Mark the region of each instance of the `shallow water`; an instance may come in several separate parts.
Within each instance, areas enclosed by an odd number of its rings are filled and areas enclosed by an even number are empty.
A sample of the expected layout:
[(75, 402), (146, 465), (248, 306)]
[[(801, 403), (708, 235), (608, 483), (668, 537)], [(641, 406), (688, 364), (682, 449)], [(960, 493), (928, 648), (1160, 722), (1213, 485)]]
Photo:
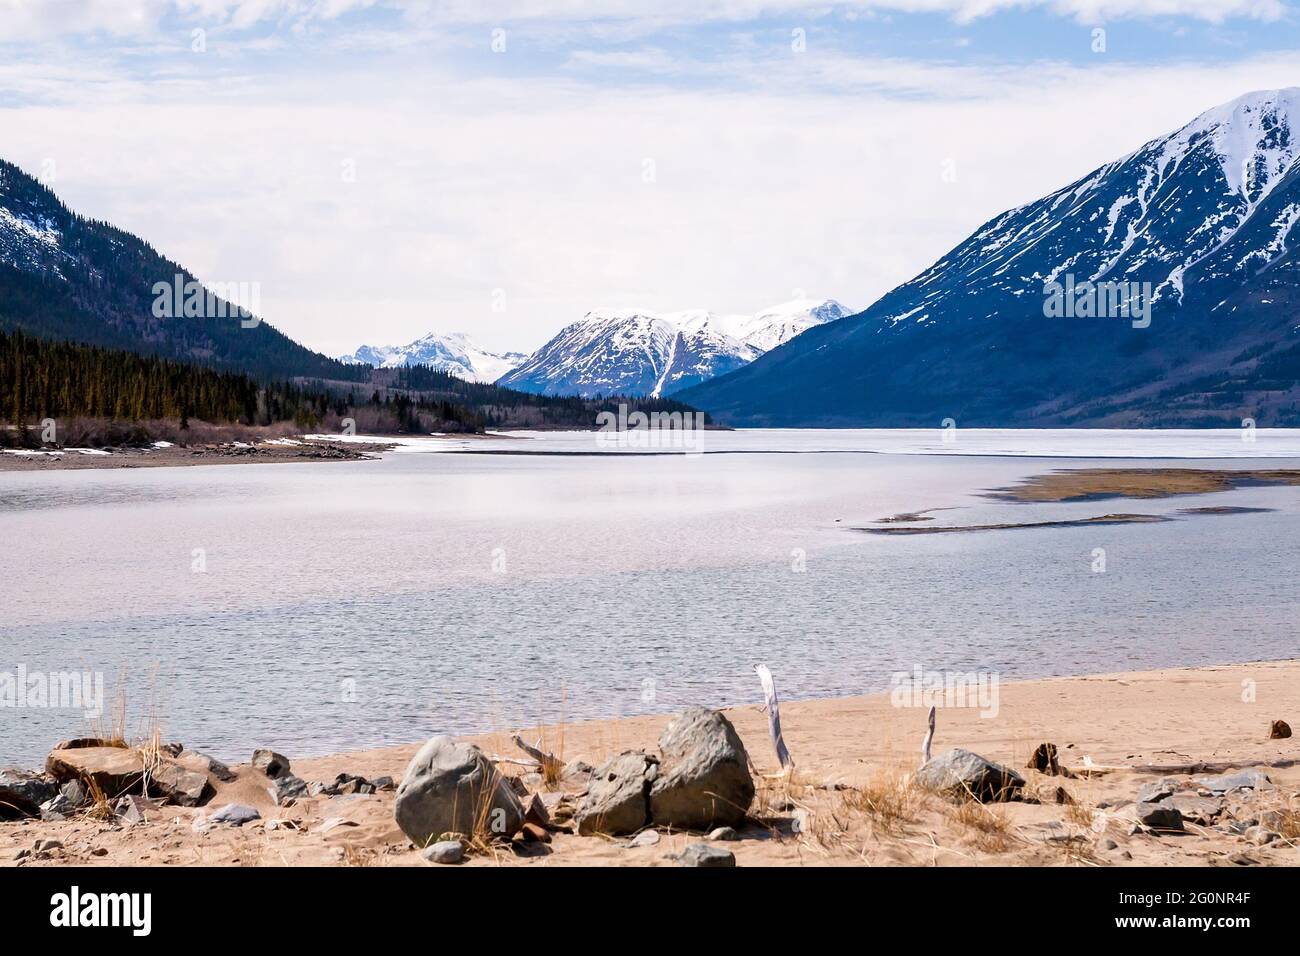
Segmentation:
[[(166, 737), (237, 760), (262, 744), (300, 755), (407, 742), (435, 733), (510, 728), (539, 721), (671, 710), (685, 704), (760, 701), (752, 663), (767, 661), (785, 698), (886, 690), (892, 673), (914, 667), (995, 670), (1005, 679), (1297, 656), (1295, 575), (1300, 562), (1300, 487), (1262, 487), (1160, 500), (1030, 505), (992, 501), (979, 493), (1055, 468), (1090, 464), (1028, 454), (1236, 454), (1238, 433), (1076, 433), (961, 433), (956, 454), (935, 432), (716, 432), (699, 456), (429, 454), (421, 449), (587, 452), (591, 437), (560, 434), (460, 442), (430, 440), (376, 461), (0, 474), (1, 672), (98, 671), (129, 703), (129, 732), (160, 719)], [(1186, 517), (1170, 523), (905, 537), (871, 536), (851, 529), (894, 514), (934, 508), (934, 523), (970, 524), (1085, 517), (1117, 511), (1165, 514), (1209, 504), (1272, 508), (1269, 513)], [(53, 741), (88, 729), (76, 709), (0, 707), (0, 763), (38, 764)], [(1261, 431), (1252, 457), (1160, 463), (1208, 467), (1298, 467), (1300, 436)], [(1106, 467), (1150, 463), (1108, 456)], [(1096, 549), (1105, 549), (1105, 572), (1095, 573)]]

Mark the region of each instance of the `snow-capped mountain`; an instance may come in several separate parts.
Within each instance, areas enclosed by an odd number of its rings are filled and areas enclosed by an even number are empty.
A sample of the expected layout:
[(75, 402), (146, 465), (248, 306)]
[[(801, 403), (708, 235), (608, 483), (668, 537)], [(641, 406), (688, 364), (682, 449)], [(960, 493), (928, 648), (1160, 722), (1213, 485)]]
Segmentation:
[[(1055, 193), (997, 216), (923, 273), (887, 294), (858, 316), (810, 331), (724, 380), (705, 384), (679, 397), (735, 424), (935, 425), (947, 416), (966, 424), (1193, 424), (1298, 421), (1300, 270), (1294, 248), (1300, 240), (1300, 88), (1250, 93), (1214, 109)], [(1150, 326), (1120, 318), (1048, 317), (1044, 299), (1062, 284), (1128, 283), (1150, 291)]]
[(517, 352), (497, 353), (481, 348), (463, 333), (455, 332), (443, 335), (431, 333), (405, 346), (361, 346), (353, 354), (338, 357), (341, 362), (388, 368), (419, 364), (456, 375), (467, 380), (488, 383), (493, 382), (525, 361), (528, 356)]
[(566, 328), (498, 383), (504, 386), (543, 394), (614, 395), (667, 395), (744, 366), (766, 351), (811, 327), (847, 315), (849, 311), (833, 300), (801, 300), (766, 309), (755, 315), (722, 315), (700, 310), (662, 313), (633, 310), (598, 310)]
[(18, 329), (35, 337), (76, 342), (201, 363), (220, 369), (246, 371), (265, 378), (306, 377), (335, 380), (357, 373), (287, 338), (265, 320), (247, 328), (232, 310), (222, 318), (175, 322), (155, 315), (156, 283), (170, 287), (178, 274), (184, 283), (198, 280), (180, 264), (165, 258), (143, 240), (103, 222), (79, 216), (67, 208), (49, 188), (17, 166), (0, 159), (0, 331)]

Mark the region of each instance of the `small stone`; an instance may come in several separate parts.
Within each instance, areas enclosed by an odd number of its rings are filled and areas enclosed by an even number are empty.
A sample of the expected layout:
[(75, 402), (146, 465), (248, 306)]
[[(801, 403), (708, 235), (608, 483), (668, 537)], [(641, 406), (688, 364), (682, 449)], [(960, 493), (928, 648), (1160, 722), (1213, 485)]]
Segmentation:
[(631, 848), (637, 848), (655, 846), (660, 842), (661, 837), (659, 832), (655, 830), (644, 830), (628, 842), (627, 846)]
[(287, 757), (268, 749), (256, 749), (253, 754), (251, 764), (254, 768), (261, 771), (271, 778), (278, 778), (290, 774), (290, 763)]
[(21, 848), (16, 851), (12, 859), (16, 860), (22, 860), (30, 856), (32, 852), (29, 848)]
[(1057, 749), (1054, 744), (1045, 742), (1038, 745), (1028, 762), (1027, 767), (1049, 776), (1056, 776), (1061, 774), (1057, 753)]
[(274, 778), (273, 785), (268, 791), (278, 806), (288, 806), (298, 798), (307, 796), (308, 792), (307, 784), (302, 779), (291, 774)]
[(1139, 790), (1135, 798), (1138, 803), (1157, 802), (1171, 796), (1180, 789), (1182, 783), (1174, 778), (1166, 777), (1159, 780), (1145, 784)]
[(737, 831), (734, 828), (727, 826), (717, 828), (708, 834), (709, 841), (733, 841), (738, 839)]
[(433, 844), (425, 848), (420, 855), (428, 862), (448, 865), (461, 863), (464, 858), (464, 849), (460, 841), (441, 841)]
[(520, 832), (525, 842), (544, 843), (549, 843), (553, 840), (548, 830), (538, 824), (526, 821), (520, 828)]
[(60, 789), (60, 793), (72, 807), (79, 808), (90, 802), (90, 798), (84, 783), (80, 780), (75, 779), (64, 783)]
[(1292, 730), (1288, 723), (1279, 719), (1272, 722), (1269, 735), (1269, 739), (1285, 739), (1292, 737)]
[(1109, 851), (1117, 849), (1118, 845), (1116, 841), (1110, 838), (1104, 838), (1098, 842), (1098, 849), (1105, 851)]
[(1269, 844), (1280, 838), (1280, 834), (1259, 825), (1250, 827), (1245, 833), (1244, 838), (1249, 842), (1258, 846), (1264, 846)]
[(733, 853), (710, 845), (706, 843), (696, 843), (688, 845), (675, 859), (679, 866), (705, 868), (718, 868), (735, 867), (736, 861)]
[(550, 826), (550, 815), (545, 803), (538, 794), (533, 794), (526, 804), (524, 818), (525, 822), (533, 824), (544, 829)]
[(63, 843), (57, 839), (49, 838), (36, 841), (35, 849), (38, 851), (48, 851), (63, 848)]
[(209, 823), (228, 823), (237, 827), (261, 818), (259, 811), (246, 805), (236, 804), (227, 804), (213, 811), (206, 819)]
[(393, 777), (389, 776), (381, 776), (370, 781), (371, 786), (377, 791), (390, 791), (395, 789), (396, 785)]
[(96, 847), (90, 850), (90, 855), (97, 857), (108, 856), (108, 850), (104, 847)]

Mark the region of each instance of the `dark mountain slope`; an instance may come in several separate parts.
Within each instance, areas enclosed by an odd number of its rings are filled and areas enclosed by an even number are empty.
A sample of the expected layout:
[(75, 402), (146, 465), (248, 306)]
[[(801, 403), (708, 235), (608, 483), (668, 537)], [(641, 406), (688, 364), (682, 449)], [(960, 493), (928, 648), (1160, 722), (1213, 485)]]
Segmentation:
[[(739, 371), (679, 393), (678, 399), (709, 410), (723, 423), (751, 425), (936, 426), (947, 416), (966, 426), (1126, 426), (1238, 424), (1246, 416), (1262, 425), (1299, 423), (1300, 274), (1292, 231), (1300, 216), (1300, 89), (1253, 93), (1203, 114), (1190, 124), (1042, 199), (996, 217), (922, 274), (886, 295), (861, 314), (808, 331)], [(1043, 310), (1048, 291), (1066, 283), (1131, 284), (1150, 292), (1149, 325), (1133, 317), (1048, 317)]]

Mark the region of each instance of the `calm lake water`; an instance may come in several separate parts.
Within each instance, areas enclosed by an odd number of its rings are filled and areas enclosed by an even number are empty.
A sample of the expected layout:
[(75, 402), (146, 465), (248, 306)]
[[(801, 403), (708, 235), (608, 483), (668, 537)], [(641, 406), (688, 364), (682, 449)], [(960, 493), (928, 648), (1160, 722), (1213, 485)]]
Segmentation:
[[(129, 706), (130, 730), (159, 719), (166, 737), (234, 760), (265, 744), (294, 756), (409, 742), (436, 733), (507, 729), (551, 721), (761, 701), (753, 663), (767, 661), (785, 698), (887, 690), (892, 673), (914, 667), (995, 670), (1005, 679), (1298, 656), (1300, 488), (1255, 486), (1217, 495), (1039, 505), (994, 502), (981, 493), (1057, 467), (1115, 466), (1300, 467), (1300, 432), (1261, 432), (1249, 443), (1237, 432), (963, 432), (950, 444), (936, 431), (710, 432), (702, 455), (595, 454), (591, 435), (551, 434), (483, 440), (417, 442), (378, 461), (0, 474), (0, 672), (98, 671)], [(1086, 517), (1119, 511), (1164, 514), (1209, 504), (1269, 508), (1269, 513), (1186, 517), (1170, 523), (889, 537), (852, 530), (899, 513), (935, 508), (934, 523), (970, 524)], [(87, 730), (77, 710), (0, 707), (0, 764), (38, 765), (54, 741)], [(1093, 572), (1097, 548), (1105, 549), (1106, 572)]]

